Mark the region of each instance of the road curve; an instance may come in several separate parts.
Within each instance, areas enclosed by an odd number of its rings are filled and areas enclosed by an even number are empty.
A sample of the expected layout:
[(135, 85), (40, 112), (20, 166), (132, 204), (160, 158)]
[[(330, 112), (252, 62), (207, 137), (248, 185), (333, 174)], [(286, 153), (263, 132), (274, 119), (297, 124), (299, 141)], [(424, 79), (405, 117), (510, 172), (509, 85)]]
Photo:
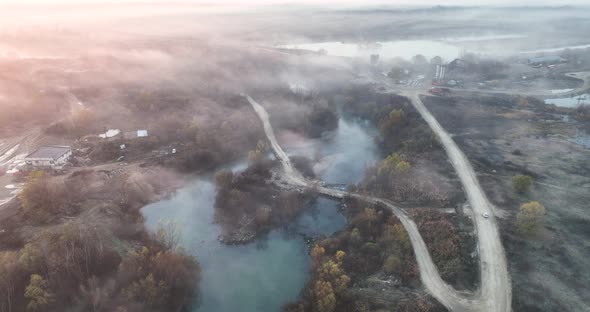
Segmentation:
[(446, 87), (456, 92), (467, 92), (483, 94), (504, 94), (509, 95), (532, 96), (545, 99), (570, 97), (586, 93), (590, 90), (590, 72), (576, 72), (566, 73), (565, 76), (577, 79), (583, 81), (583, 85), (570, 91), (559, 93), (552, 93), (551, 91), (537, 90), (529, 90), (507, 89), (490, 90), (488, 89), (468, 89), (453, 87)]
[(398, 207), (391, 201), (375, 197), (367, 196), (324, 187), (317, 187), (317, 183), (309, 181), (302, 177), (292, 165), (288, 157), (276, 140), (267, 112), (261, 105), (248, 96), (244, 95), (257, 114), (263, 124), (265, 133), (272, 146), (274, 153), (281, 162), (284, 173), (284, 177), (288, 182), (298, 186), (310, 188), (320, 193), (331, 197), (342, 198), (346, 196), (350, 196), (387, 207), (397, 216), (405, 228), (413, 248), (420, 273), (421, 280), (429, 293), (451, 311), (463, 312), (488, 311), (504, 311), (498, 310), (488, 309), (489, 304), (482, 304), (490, 300), (482, 300), (479, 294), (472, 294), (456, 291), (442, 279), (431, 257), (424, 241), (420, 234), (417, 226), (404, 210)]
[[(496, 220), (494, 206), (490, 203), (480, 185), (475, 172), (469, 161), (451, 137), (424, 105), (418, 92), (407, 92), (403, 94), (410, 98), (413, 105), (430, 127), (438, 136), (450, 160), (460, 179), (474, 214), (474, 223), (476, 227), (478, 240), (480, 275), (481, 286), (479, 295), (480, 311), (509, 312), (511, 308), (512, 293), (511, 282), (507, 267), (507, 262)], [(489, 213), (489, 218), (482, 217), (483, 213)]]

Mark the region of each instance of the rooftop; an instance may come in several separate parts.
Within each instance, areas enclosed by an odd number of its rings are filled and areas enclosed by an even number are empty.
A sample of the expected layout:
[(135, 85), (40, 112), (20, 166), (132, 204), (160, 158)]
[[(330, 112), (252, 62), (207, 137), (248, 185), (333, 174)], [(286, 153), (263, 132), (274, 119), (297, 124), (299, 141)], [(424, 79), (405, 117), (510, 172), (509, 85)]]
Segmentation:
[(70, 146), (60, 146), (54, 145), (56, 146), (42, 146), (27, 156), (26, 158), (46, 158), (57, 159), (71, 150)]

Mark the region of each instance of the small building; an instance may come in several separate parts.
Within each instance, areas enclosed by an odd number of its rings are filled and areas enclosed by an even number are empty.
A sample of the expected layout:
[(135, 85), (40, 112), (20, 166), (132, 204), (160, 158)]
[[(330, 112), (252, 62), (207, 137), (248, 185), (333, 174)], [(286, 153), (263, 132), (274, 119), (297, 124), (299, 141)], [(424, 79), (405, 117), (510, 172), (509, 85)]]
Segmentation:
[(27, 156), (25, 158), (25, 163), (29, 166), (36, 168), (43, 169), (52, 169), (57, 170), (61, 169), (65, 166), (72, 155), (72, 150), (70, 146), (61, 146), (54, 145), (50, 146), (42, 146)]
[(148, 130), (135, 130), (137, 131), (132, 131), (123, 133), (123, 137), (124, 139), (133, 140), (131, 139), (145, 138), (149, 136), (149, 134)]
[(536, 57), (530, 58), (527, 60), (529, 65), (534, 65), (532, 66), (539, 65), (551, 65), (566, 62), (566, 59), (563, 58), (559, 56), (553, 55), (555, 56), (546, 56)]

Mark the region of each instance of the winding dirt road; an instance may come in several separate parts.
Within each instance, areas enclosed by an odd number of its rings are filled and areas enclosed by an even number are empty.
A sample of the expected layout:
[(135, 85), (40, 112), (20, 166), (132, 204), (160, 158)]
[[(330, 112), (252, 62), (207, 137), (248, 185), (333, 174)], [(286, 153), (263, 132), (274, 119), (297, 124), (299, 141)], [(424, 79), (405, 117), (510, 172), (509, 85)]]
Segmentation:
[(545, 90), (531, 90), (509, 89), (487, 90), (489, 89), (476, 89), (450, 88), (454, 92), (466, 92), (484, 94), (504, 94), (526, 96), (531, 96), (548, 99), (553, 98), (564, 98), (579, 95), (588, 92), (590, 89), (590, 72), (571, 72), (564, 75), (582, 81), (582, 85), (570, 91), (559, 93), (555, 93)]
[[(284, 172), (284, 177), (287, 182), (301, 187), (311, 188), (320, 193), (331, 197), (340, 198), (350, 196), (387, 207), (398, 217), (408, 233), (418, 264), (421, 280), (429, 293), (451, 311), (472, 311), (509, 312), (511, 308), (511, 287), (506, 265), (506, 261), (494, 217), (491, 213), (491, 206), (480, 187), (471, 166), (463, 154), (445, 131), (423, 105), (417, 94), (411, 94), (412, 101), (434, 131), (438, 133), (452, 162), (459, 175), (467, 193), (469, 200), (477, 215), (475, 221), (478, 232), (480, 255), (480, 263), (482, 286), (479, 292), (475, 294), (457, 291), (442, 280), (415, 223), (403, 210), (390, 201), (380, 198), (345, 192), (340, 190), (323, 187), (314, 187), (318, 184), (305, 179), (292, 165), (288, 157), (276, 140), (267, 112), (261, 105), (248, 96), (244, 95), (259, 117), (263, 125), (265, 133), (272, 146), (274, 153), (281, 162)], [(487, 210), (491, 215), (489, 220), (484, 219), (480, 214)]]
[[(418, 92), (404, 94), (410, 98), (413, 105), (430, 127), (439, 137), (450, 160), (460, 179), (474, 214), (474, 222), (477, 232), (480, 265), (480, 279), (481, 283), (479, 297), (480, 304), (479, 311), (490, 311), (507, 312), (511, 310), (511, 301), (512, 297), (510, 277), (507, 268), (507, 263), (496, 220), (494, 206), (490, 203), (480, 185), (475, 172), (469, 161), (451, 137), (424, 105)], [(483, 217), (484, 212), (488, 214), (488, 218)]]

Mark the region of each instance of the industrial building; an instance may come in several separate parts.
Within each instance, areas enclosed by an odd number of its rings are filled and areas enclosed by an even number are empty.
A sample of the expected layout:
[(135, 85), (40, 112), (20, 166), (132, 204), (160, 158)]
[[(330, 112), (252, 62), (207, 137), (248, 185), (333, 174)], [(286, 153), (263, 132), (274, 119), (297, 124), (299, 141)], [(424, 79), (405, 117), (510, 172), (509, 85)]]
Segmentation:
[(26, 165), (32, 167), (36, 169), (47, 169), (60, 170), (65, 166), (72, 155), (72, 150), (70, 146), (61, 146), (54, 145), (50, 146), (42, 146), (24, 158)]

